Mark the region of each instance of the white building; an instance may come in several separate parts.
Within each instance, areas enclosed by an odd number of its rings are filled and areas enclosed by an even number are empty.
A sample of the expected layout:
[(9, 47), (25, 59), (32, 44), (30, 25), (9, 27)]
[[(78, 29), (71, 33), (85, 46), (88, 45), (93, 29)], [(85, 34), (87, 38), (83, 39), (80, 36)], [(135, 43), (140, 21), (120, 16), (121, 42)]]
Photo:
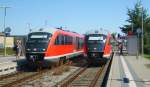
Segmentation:
[[(14, 37), (6, 37), (6, 47), (10, 47), (10, 48), (14, 47)], [(3, 48), (4, 46), (4, 34), (0, 32), (0, 48)]]

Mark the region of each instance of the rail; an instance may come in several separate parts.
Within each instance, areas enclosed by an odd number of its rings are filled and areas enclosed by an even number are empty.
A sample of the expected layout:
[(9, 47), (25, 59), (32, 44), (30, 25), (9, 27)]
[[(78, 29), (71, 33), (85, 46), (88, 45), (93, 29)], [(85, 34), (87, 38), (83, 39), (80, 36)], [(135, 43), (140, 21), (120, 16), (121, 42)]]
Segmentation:
[(70, 86), (68, 87), (72, 86), (81, 87), (79, 86), (85, 87), (83, 86), (88, 87), (90, 87), (101, 86), (103, 82), (104, 77), (108, 67), (111, 66), (111, 63), (113, 56), (112, 54), (111, 58), (107, 61), (107, 63), (101, 66), (97, 67), (89, 67), (87, 66), (81, 67), (75, 72), (69, 76), (63, 81), (57, 84), (57, 86), (61, 87), (65, 87)]

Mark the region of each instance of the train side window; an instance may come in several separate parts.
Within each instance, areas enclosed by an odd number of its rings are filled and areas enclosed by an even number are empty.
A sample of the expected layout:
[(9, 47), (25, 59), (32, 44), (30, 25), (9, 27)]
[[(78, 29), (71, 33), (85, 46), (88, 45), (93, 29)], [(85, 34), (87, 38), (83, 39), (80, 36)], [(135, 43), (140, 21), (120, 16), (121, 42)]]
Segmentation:
[(66, 34), (65, 39), (65, 44), (67, 45), (71, 45), (72, 43), (72, 37), (71, 36), (67, 36)]
[(73, 38), (70, 36), (68, 36), (68, 44), (71, 45), (72, 43)]
[(62, 43), (61, 39), (62, 41), (62, 35), (58, 35), (55, 41), (55, 45), (61, 45)]
[(73, 42), (73, 37), (65, 35), (60, 35), (62, 34), (58, 35), (55, 41), (55, 45), (71, 45)]
[(65, 44), (68, 45), (69, 44), (68, 41), (69, 36), (66, 35), (65, 38)]
[(69, 41), (70, 44), (73, 44), (73, 38), (74, 37), (70, 36)]
[(61, 37), (61, 45), (65, 45), (65, 36), (63, 34)]
[(80, 38), (76, 37), (76, 41), (77, 49), (80, 49), (80, 44), (79, 39)]

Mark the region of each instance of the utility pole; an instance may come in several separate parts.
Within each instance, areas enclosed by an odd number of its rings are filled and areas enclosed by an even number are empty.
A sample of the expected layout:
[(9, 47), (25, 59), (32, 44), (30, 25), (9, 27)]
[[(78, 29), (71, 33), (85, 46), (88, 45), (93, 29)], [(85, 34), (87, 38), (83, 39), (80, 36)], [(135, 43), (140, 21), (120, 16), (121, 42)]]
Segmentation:
[(0, 8), (4, 9), (4, 25), (3, 26), (4, 30), (3, 28), (4, 36), (4, 56), (6, 56), (6, 37), (5, 30), (5, 26), (6, 14), (6, 10), (11, 7), (4, 6), (2, 7), (0, 7)]
[(30, 34), (32, 32), (31, 25), (32, 24), (28, 23), (27, 24), (29, 31)]
[(144, 57), (144, 36), (143, 23), (144, 22), (143, 15), (143, 7), (141, 7), (142, 12), (141, 10), (142, 22), (142, 38), (141, 36), (142, 44), (142, 57)]
[(132, 32), (133, 34), (134, 26), (133, 19), (133, 15), (131, 15), (132, 17), (131, 21), (132, 20), (131, 26), (132, 24)]

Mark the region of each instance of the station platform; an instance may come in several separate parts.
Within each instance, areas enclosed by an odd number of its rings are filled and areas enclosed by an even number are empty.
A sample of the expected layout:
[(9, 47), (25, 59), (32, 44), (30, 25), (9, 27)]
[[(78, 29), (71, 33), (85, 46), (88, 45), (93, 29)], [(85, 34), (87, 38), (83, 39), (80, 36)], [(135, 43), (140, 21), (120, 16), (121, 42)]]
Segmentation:
[(23, 57), (20, 57), (16, 62), (16, 57), (14, 56), (8, 56), (6, 57), (0, 56), (0, 75), (3, 75), (11, 73), (16, 72), (18, 68), (26, 63), (25, 57), (21, 56)]
[[(15, 62), (16, 60), (16, 56), (9, 56), (3, 57), (5, 56), (0, 56), (0, 63), (9, 62)], [(22, 56), (18, 59), (21, 60), (26, 59), (24, 58), (26, 57)]]
[(116, 54), (115, 54), (113, 58), (112, 65), (110, 69), (110, 73), (109, 74), (107, 83), (106, 87), (150, 87), (150, 68), (146, 67), (146, 64), (150, 64), (150, 60), (144, 59), (146, 58), (140, 58), (142, 57), (137, 58), (136, 56), (120, 56)]

